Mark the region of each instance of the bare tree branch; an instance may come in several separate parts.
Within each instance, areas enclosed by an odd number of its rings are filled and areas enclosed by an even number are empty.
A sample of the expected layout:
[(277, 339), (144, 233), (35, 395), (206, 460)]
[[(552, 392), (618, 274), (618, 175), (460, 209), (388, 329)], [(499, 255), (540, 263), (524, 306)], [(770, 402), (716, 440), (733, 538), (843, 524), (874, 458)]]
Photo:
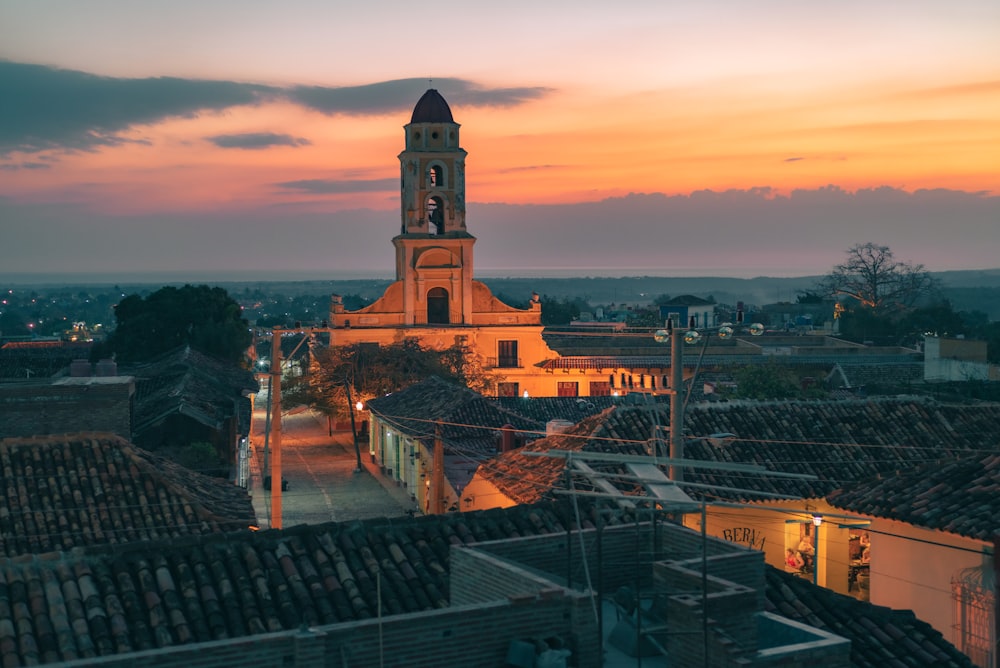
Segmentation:
[(896, 260), (889, 247), (870, 243), (856, 245), (848, 250), (845, 262), (835, 266), (831, 272), (820, 281), (818, 288), (824, 294), (835, 297), (849, 297), (875, 312), (883, 313), (911, 308), (922, 297), (933, 294), (939, 286), (922, 265), (914, 265)]

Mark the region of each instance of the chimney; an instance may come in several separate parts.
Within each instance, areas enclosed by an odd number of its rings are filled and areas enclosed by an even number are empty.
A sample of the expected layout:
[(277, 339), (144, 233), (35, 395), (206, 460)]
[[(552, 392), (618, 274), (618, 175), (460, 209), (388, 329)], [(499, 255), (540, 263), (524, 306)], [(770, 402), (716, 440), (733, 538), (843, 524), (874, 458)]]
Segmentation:
[(505, 453), (516, 449), (515, 433), (513, 425), (508, 423), (501, 427), (501, 445), (500, 452)]
[(70, 377), (90, 377), (92, 374), (92, 367), (89, 361), (85, 359), (74, 359), (70, 365)]
[(112, 377), (117, 376), (117, 365), (115, 361), (111, 359), (102, 359), (97, 362), (95, 369), (95, 375), (102, 377)]

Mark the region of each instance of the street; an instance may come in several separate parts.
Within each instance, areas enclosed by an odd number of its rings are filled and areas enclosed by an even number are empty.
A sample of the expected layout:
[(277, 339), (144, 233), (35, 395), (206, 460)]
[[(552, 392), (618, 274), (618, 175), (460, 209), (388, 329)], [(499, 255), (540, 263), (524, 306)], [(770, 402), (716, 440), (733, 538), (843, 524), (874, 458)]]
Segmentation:
[[(325, 416), (303, 407), (295, 407), (283, 412), (281, 451), (282, 476), (288, 489), (281, 492), (282, 515), (280, 525), (284, 529), (297, 525), (405, 515), (409, 511), (417, 511), (417, 505), (410, 500), (408, 492), (382, 476), (377, 466), (371, 463), (366, 443), (360, 444), (362, 468), (357, 472), (358, 458), (351, 431), (336, 431), (330, 437)], [(263, 390), (255, 396), (251, 437), (253, 455), (249, 488), (261, 530), (277, 525), (272, 519), (272, 494), (281, 490), (276, 481), (270, 491), (264, 489), (263, 481), (270, 457), (265, 451), (265, 436), (267, 391)]]

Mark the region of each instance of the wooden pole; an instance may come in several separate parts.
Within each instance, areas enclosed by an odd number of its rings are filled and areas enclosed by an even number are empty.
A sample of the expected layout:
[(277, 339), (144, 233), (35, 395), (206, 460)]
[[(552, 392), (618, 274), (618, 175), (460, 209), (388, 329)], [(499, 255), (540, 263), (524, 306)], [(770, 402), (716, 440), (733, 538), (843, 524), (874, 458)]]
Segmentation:
[(270, 460), (271, 490), (271, 513), (270, 528), (282, 529), (282, 476), (281, 453), (281, 343), (282, 329), (272, 329), (272, 356), (270, 390), (272, 409), (270, 444), (271, 453)]
[[(677, 460), (683, 459), (684, 455), (683, 426), (684, 419), (683, 414), (683, 329), (680, 323), (673, 323), (671, 334), (671, 373), (670, 416), (670, 458)], [(684, 481), (682, 466), (672, 464), (669, 468), (669, 479), (676, 481)]]
[(434, 514), (444, 514), (444, 456), (443, 441), (441, 437), (441, 427), (440, 422), (436, 422), (435, 429), (434, 452), (432, 466), (432, 495), (431, 512)]

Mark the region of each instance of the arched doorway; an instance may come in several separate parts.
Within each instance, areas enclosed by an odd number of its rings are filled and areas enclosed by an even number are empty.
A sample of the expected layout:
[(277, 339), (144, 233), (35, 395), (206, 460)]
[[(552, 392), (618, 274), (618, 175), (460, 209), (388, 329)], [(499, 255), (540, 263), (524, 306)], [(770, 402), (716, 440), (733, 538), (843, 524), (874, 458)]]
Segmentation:
[(436, 287), (428, 291), (427, 296), (427, 322), (430, 324), (447, 324), (450, 322), (449, 315), (449, 297), (447, 289)]

